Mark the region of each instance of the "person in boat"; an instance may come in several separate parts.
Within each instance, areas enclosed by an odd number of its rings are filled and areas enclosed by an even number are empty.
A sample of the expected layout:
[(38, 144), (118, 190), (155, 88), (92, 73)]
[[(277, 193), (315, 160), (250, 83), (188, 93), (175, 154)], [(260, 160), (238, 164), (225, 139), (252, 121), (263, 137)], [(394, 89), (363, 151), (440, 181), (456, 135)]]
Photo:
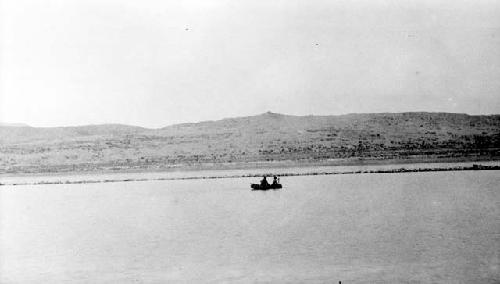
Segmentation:
[(277, 176), (273, 176), (273, 183), (271, 184), (275, 185), (279, 184), (279, 180), (278, 180)]
[(261, 186), (264, 187), (269, 186), (269, 182), (268, 184), (267, 180), (265, 175), (261, 181)]

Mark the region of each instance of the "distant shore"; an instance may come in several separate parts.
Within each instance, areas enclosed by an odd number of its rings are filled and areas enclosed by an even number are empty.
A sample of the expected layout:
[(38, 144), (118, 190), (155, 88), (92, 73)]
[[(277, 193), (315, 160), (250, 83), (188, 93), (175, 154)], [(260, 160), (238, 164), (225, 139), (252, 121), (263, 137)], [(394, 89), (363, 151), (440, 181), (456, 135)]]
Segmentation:
[[(484, 161), (477, 163), (467, 162), (461, 163), (457, 162), (443, 163), (413, 163), (409, 164), (397, 163), (374, 163), (333, 165), (288, 165), (288, 168), (282, 164), (266, 164), (267, 167), (253, 168), (236, 168), (228, 169), (222, 168), (206, 170), (202, 169), (189, 169), (167, 172), (130, 172), (124, 171), (120, 172), (94, 173), (72, 173), (68, 176), (64, 176), (63, 173), (47, 175), (30, 175), (24, 174), (12, 176), (8, 178), (0, 176), (0, 186), (39, 185), (108, 183), (123, 182), (157, 181), (168, 180), (189, 180), (235, 178), (246, 178), (276, 175), (282, 177), (328, 175), (365, 174), (402, 173), (427, 172), (460, 171), (489, 170), (500, 170), (500, 162), (490, 161)], [(29, 177), (36, 178), (29, 181)]]
[(14, 170), (5, 171), (0, 170), (0, 179), (4, 176), (37, 176), (78, 174), (79, 175), (90, 175), (106, 173), (138, 173), (161, 172), (194, 171), (217, 170), (232, 170), (236, 169), (247, 170), (275, 168), (287, 168), (329, 166), (367, 166), (390, 165), (412, 164), (435, 163), (466, 163), (470, 162), (479, 163), (500, 161), (500, 157), (490, 157), (486, 159), (480, 156), (476, 157), (472, 156), (456, 157), (442, 157), (418, 155), (402, 158), (393, 158), (387, 159), (360, 157), (319, 160), (311, 160), (307, 159), (297, 160), (254, 161), (250, 162), (188, 163), (157, 165), (144, 165), (140, 167), (133, 166), (113, 166), (97, 164), (81, 164), (74, 170), (67, 165), (59, 167), (36, 167), (22, 166)]
[(0, 127), (0, 179), (6, 176), (81, 175), (191, 171), (206, 171), (243, 169), (251, 173), (255, 169), (344, 166), (395, 165), (414, 163), (443, 163), (500, 161), (500, 115), (489, 115), (473, 116), (462, 114), (418, 112), (407, 113), (354, 114), (335, 116), (293, 116), (267, 112), (259, 115), (176, 125), (155, 129), (149, 129), (124, 125), (92, 125), (73, 127), (40, 128), (34, 127)]

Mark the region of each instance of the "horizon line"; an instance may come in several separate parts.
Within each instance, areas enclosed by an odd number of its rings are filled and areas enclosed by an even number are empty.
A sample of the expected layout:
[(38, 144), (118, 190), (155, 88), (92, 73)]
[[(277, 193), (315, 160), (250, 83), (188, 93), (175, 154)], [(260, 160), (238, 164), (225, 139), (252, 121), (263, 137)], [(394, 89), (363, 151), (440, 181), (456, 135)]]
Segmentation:
[(92, 123), (86, 124), (69, 125), (49, 126), (33, 126), (27, 123), (21, 122), (10, 122), (0, 121), (0, 127), (12, 127), (47, 128), (66, 128), (77, 127), (100, 126), (110, 125), (134, 127), (148, 129), (152, 130), (165, 128), (168, 127), (186, 124), (194, 124), (208, 122), (223, 121), (221, 120), (231, 119), (260, 116), (268, 114), (296, 117), (309, 117), (313, 116), (318, 117), (355, 115), (378, 114), (413, 114), (418, 113), (441, 114), (457, 114), (471, 116), (495, 116), (500, 115), (500, 113), (480, 114), (473, 114), (458, 112), (427, 111), (414, 111), (392, 112), (356, 112), (340, 114), (314, 114), (300, 115), (280, 113), (269, 111), (257, 114), (229, 117), (225, 117), (217, 119), (210, 119), (191, 122), (180, 122), (158, 127), (151, 127), (115, 122)]

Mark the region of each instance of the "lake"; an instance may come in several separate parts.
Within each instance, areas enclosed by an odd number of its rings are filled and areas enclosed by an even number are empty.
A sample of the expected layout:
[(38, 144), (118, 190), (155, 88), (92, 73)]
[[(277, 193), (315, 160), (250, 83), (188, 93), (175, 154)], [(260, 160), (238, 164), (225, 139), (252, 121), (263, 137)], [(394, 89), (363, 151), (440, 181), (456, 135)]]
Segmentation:
[(166, 282), (239, 283), (259, 282), (288, 283), (420, 283), (499, 283), (500, 276), (500, 171), (462, 171), (391, 174), (366, 174), (286, 177), (281, 179), (285, 189), (274, 191), (250, 191), (249, 184), (259, 179), (241, 178), (102, 183), (89, 184), (0, 186), (0, 283), (162, 283)]

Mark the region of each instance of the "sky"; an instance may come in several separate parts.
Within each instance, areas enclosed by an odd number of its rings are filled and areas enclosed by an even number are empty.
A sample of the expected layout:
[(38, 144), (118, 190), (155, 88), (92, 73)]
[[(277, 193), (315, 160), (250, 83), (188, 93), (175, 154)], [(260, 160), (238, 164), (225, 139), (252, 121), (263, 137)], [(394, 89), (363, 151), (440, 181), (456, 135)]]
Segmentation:
[(200, 121), (259, 114), (268, 111), (296, 115), (334, 115), (350, 113), (423, 111), (477, 114), (500, 114), (500, 1), (455, 0), (443, 1), (372, 0), (359, 1), (309, 0), (174, 0), (0, 0), (0, 121), (38, 126), (60, 126), (111, 123), (119, 123), (151, 127), (160, 127), (176, 123)]

